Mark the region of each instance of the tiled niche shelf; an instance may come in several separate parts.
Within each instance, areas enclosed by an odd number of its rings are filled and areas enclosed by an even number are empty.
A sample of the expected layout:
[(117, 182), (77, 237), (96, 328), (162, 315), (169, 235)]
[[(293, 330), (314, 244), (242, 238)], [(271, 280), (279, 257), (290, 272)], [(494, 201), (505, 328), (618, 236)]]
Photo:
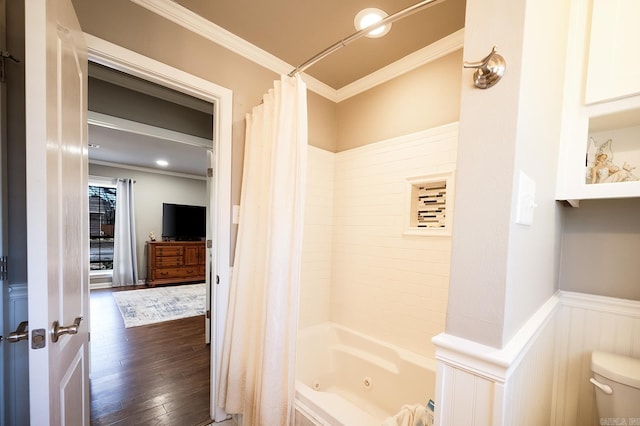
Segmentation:
[(453, 188), (453, 173), (449, 172), (438, 174), (407, 178), (407, 205), (405, 235), (440, 236), (451, 235)]

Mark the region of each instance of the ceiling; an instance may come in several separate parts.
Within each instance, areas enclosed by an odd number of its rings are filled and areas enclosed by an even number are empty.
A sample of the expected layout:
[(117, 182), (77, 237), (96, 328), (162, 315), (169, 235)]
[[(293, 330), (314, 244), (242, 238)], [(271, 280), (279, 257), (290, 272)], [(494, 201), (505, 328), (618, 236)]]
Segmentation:
[[(236, 0), (232, 1), (192, 0), (172, 0), (178, 5), (239, 37), (257, 48), (267, 52), (293, 67), (301, 64), (325, 49), (354, 33), (354, 18), (358, 11), (370, 7), (382, 9), (390, 15), (412, 5), (419, 0), (326, 0), (320, 1), (298, 0)], [(337, 90), (357, 81), (463, 28), (466, 0), (435, 0), (432, 4), (405, 18), (394, 22), (390, 32), (382, 38), (361, 38), (339, 50), (307, 69), (305, 73), (331, 88)], [(89, 159), (95, 161), (126, 163), (132, 166), (159, 169), (154, 162), (159, 157), (166, 158), (171, 164), (163, 170), (203, 176), (206, 170), (202, 149), (183, 144), (178, 144), (146, 135), (135, 134), (103, 126), (89, 125), (89, 142), (101, 145), (100, 150), (90, 150)]]
[[(90, 163), (148, 169), (204, 178), (207, 168), (207, 150), (213, 146), (213, 115), (214, 106), (210, 103), (94, 63), (89, 63), (88, 131), (89, 159)], [(168, 166), (158, 166), (157, 160), (168, 161)]]
[[(294, 66), (298, 66), (325, 49), (355, 32), (354, 17), (361, 9), (373, 7), (381, 9), (390, 15), (415, 4), (419, 0), (324, 0), (320, 1), (298, 0), (245, 0), (223, 1), (199, 0), (174, 0), (179, 4), (215, 24), (238, 36), (259, 48)], [(362, 38), (346, 46), (309, 68), (306, 73), (335, 89), (339, 89), (443, 38), (464, 27), (466, 0), (438, 0), (415, 13), (393, 23), (391, 30), (386, 36), (379, 38)]]

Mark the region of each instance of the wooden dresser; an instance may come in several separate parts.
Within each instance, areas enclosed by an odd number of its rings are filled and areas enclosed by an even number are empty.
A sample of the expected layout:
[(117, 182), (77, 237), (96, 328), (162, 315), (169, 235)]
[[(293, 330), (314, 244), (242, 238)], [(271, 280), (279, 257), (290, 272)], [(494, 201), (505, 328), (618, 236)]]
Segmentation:
[(147, 244), (147, 276), (146, 285), (153, 286), (160, 284), (170, 284), (196, 282), (205, 280), (205, 262), (206, 254), (205, 241), (149, 241)]

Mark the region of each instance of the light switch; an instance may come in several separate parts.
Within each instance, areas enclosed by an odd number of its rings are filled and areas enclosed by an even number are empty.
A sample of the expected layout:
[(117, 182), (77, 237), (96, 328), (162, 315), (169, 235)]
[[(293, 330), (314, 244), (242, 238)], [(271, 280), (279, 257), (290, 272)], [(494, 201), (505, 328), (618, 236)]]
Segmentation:
[(534, 211), (537, 206), (535, 202), (535, 190), (536, 185), (534, 181), (520, 170), (519, 177), (517, 200), (517, 206), (515, 222), (518, 224), (527, 225), (529, 226), (533, 224)]

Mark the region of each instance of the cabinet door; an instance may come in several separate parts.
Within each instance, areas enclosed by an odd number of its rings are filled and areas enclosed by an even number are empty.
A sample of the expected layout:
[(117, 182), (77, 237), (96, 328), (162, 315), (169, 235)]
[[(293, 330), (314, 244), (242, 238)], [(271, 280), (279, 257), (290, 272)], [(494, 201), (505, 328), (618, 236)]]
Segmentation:
[(628, 96), (640, 93), (640, 58), (638, 47), (638, 40), (640, 40), (640, 26), (637, 21), (640, 16), (640, 0), (593, 0), (587, 81), (585, 95), (585, 102), (589, 104)]
[(199, 247), (197, 246), (186, 246), (184, 249), (184, 264), (187, 265), (197, 265), (199, 262)]

